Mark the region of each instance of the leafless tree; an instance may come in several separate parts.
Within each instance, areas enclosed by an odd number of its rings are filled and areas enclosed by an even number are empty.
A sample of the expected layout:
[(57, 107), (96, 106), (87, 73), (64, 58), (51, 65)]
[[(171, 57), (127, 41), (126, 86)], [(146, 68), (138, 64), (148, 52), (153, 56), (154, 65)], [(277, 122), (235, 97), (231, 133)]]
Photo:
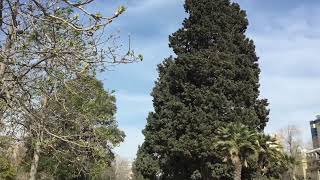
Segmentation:
[(299, 177), (304, 175), (299, 174), (298, 170), (299, 168), (302, 164), (301, 164), (303, 160), (303, 144), (301, 138), (301, 131), (294, 125), (288, 125), (286, 128), (282, 129), (279, 133), (281, 139), (282, 139), (285, 150), (288, 155), (294, 159), (295, 163), (294, 162), (287, 173), (287, 177), (291, 179), (299, 179)]
[(106, 35), (103, 30), (115, 19), (124, 12), (125, 8), (122, 6), (108, 17), (101, 15), (103, 14), (89, 12), (86, 7), (95, 0), (0, 0), (0, 109), (0, 121), (2, 125), (1, 133), (15, 138), (17, 141), (22, 140), (26, 136), (32, 139), (32, 146), (33, 158), (30, 170), (30, 179), (33, 180), (36, 178), (39, 156), (45, 135), (56, 138), (75, 145), (80, 145), (68, 140), (55, 131), (49, 131), (45, 126), (45, 121), (49, 119), (46, 112), (48, 108), (48, 101), (55, 101), (58, 87), (65, 86), (66, 82), (76, 78), (82, 74), (93, 74), (108, 67), (111, 64), (129, 63), (138, 60), (129, 46), (127, 53), (120, 55), (118, 49), (120, 46), (116, 44), (117, 35)]

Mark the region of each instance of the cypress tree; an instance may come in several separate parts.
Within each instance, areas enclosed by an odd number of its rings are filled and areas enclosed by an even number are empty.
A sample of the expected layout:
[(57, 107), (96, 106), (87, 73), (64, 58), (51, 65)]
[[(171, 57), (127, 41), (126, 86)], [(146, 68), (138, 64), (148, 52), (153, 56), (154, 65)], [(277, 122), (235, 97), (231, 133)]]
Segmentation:
[(254, 130), (262, 131), (268, 120), (267, 100), (259, 98), (259, 77), (260, 71), (253, 41), (245, 36), (248, 24), (245, 11), (241, 10), (238, 4), (227, 0), (185, 0), (185, 10), (190, 16), (183, 21), (183, 27), (169, 37), (171, 47), (176, 55), (175, 59), (171, 56), (158, 66), (159, 76), (152, 94), (153, 98), (154, 111), (149, 114), (146, 127), (143, 131), (146, 140), (139, 149), (134, 166), (135, 177), (152, 180), (158, 178), (167, 180), (206, 179), (228, 179), (232, 177), (232, 170), (212, 148), (213, 141), (218, 127), (231, 123), (239, 122)]

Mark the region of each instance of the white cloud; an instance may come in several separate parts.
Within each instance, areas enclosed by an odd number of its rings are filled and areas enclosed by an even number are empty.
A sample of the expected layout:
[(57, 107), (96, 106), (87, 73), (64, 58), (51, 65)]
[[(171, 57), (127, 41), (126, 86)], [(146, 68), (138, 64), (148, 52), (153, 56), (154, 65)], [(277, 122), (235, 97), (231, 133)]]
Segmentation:
[(152, 97), (150, 95), (140, 94), (131, 94), (123, 92), (118, 92), (120, 93), (116, 93), (117, 98), (119, 101), (123, 101), (131, 103), (147, 103), (147, 104), (151, 102), (152, 101)]
[(120, 92), (116, 94), (118, 111), (117, 114), (117, 118), (119, 122), (120, 125), (126, 125), (130, 124), (132, 125), (137, 124), (141, 126), (144, 122), (146, 117), (150, 111), (153, 111), (152, 101), (152, 97), (150, 95), (140, 94), (136, 94)]
[(124, 130), (126, 134), (126, 136), (125, 140), (120, 146), (120, 147), (115, 148), (115, 152), (120, 155), (120, 156), (128, 159), (132, 161), (136, 157), (137, 149), (138, 151), (138, 146), (142, 144), (144, 140), (144, 136), (142, 135), (141, 128), (123, 127), (122, 130)]
[(138, 1), (134, 1), (131, 5), (133, 6), (129, 6), (128, 9), (130, 12), (134, 13), (138, 13), (151, 11), (155, 11), (155, 9), (163, 8), (174, 7), (177, 5), (183, 5), (184, 1), (185, 0), (136, 0)]
[[(320, 90), (320, 59), (319, 52), (320, 36), (318, 36), (320, 29), (317, 19), (320, 18), (320, 13), (312, 7), (302, 6), (291, 10), (282, 14), (275, 19), (270, 19), (264, 22), (264, 27), (260, 31), (250, 32), (249, 35), (254, 40), (257, 47), (258, 56), (260, 56), (260, 65), (262, 70), (261, 79), (261, 86), (262, 96), (269, 99), (271, 111), (270, 118), (266, 131), (273, 132), (285, 127), (289, 124), (294, 124), (303, 129), (303, 137), (305, 141), (310, 141), (310, 132), (309, 121), (314, 119), (316, 114), (320, 112), (320, 96), (318, 95)], [(264, 15), (255, 12), (259, 17)], [(261, 19), (267, 20), (262, 17)]]
[(125, 140), (120, 146), (115, 149), (115, 152), (121, 156), (132, 160), (134, 159), (139, 145), (143, 143), (144, 138), (141, 131), (144, 127), (146, 123), (146, 118), (149, 112), (153, 110), (152, 102), (152, 98), (150, 95), (142, 94), (137, 94), (121, 91), (118, 93), (116, 93), (118, 112), (117, 117), (119, 124), (119, 128), (125, 132), (126, 136)]
[(320, 79), (296, 78), (267, 78), (262, 81), (263, 86), (262, 90), (263, 96), (268, 98), (270, 103), (271, 110), (270, 121), (267, 127), (267, 131), (274, 132), (290, 124), (296, 125), (305, 129), (303, 136), (307, 141), (310, 137), (309, 121), (313, 120), (316, 114), (320, 112), (320, 97), (317, 95), (320, 90), (320, 84), (318, 83)]

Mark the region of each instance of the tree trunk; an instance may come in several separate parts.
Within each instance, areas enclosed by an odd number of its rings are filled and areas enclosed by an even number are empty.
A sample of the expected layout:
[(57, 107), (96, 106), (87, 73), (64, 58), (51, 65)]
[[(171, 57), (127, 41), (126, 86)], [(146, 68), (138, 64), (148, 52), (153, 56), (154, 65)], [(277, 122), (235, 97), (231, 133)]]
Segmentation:
[(2, 77), (4, 75), (6, 66), (3, 62), (0, 62), (0, 77)]
[(37, 170), (39, 161), (40, 147), (40, 142), (36, 142), (35, 148), (34, 150), (32, 164), (31, 162), (30, 176), (29, 180), (36, 180)]
[(237, 155), (233, 160), (235, 168), (234, 171), (234, 180), (241, 180), (242, 168), (242, 164), (240, 159)]

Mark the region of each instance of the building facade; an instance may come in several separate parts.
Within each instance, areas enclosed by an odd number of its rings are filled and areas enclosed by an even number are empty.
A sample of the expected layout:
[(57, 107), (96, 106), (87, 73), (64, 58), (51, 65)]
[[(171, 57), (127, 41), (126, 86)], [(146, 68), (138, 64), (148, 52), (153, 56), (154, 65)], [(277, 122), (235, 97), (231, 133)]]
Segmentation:
[(310, 120), (310, 125), (312, 138), (313, 146), (314, 149), (320, 148), (320, 116), (318, 115), (316, 119), (317, 120), (311, 121)]
[(307, 176), (307, 180), (320, 180), (320, 148), (309, 151), (309, 152), (306, 153), (307, 159), (307, 167), (306, 172)]
[(316, 120), (310, 122), (311, 133), (312, 137), (313, 146), (313, 150), (309, 151), (306, 153), (307, 161), (307, 167), (306, 171), (307, 179), (310, 180), (320, 180), (320, 116), (318, 115), (316, 119)]

